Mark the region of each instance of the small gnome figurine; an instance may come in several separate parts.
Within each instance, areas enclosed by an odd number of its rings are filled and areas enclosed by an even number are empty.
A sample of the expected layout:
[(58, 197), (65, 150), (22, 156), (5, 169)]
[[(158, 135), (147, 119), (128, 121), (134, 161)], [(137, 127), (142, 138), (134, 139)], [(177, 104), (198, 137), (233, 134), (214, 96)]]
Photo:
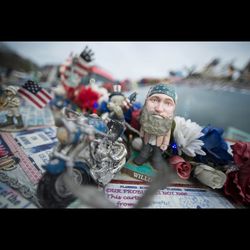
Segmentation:
[(110, 118), (113, 119), (121, 121), (124, 121), (124, 112), (126, 112), (132, 106), (131, 104), (123, 94), (121, 91), (121, 86), (120, 84), (116, 84), (113, 86), (114, 92), (110, 94), (109, 99), (109, 103), (108, 101), (107, 107), (110, 111)]
[[(15, 86), (9, 86), (5, 89), (4, 90), (2, 95), (0, 98), (0, 111), (7, 111), (6, 120), (7, 118), (6, 122), (0, 124), (0, 128), (3, 128), (15, 125), (16, 128), (19, 129), (24, 127), (22, 117), (19, 111), (20, 101), (17, 95), (17, 90)], [(16, 119), (16, 123), (15, 124), (14, 118)]]

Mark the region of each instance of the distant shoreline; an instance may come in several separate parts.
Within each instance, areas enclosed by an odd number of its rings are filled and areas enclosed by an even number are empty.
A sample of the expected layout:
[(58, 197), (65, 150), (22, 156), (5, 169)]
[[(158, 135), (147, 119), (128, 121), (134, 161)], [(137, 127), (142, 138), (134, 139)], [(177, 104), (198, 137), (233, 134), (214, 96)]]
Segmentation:
[(174, 82), (173, 82), (176, 86), (180, 86), (198, 87), (202, 87), (215, 90), (220, 90), (232, 92), (239, 92), (245, 94), (250, 94), (250, 84), (237, 82), (235, 81), (231, 81), (208, 79), (196, 79), (188, 78), (190, 79), (185, 79)]

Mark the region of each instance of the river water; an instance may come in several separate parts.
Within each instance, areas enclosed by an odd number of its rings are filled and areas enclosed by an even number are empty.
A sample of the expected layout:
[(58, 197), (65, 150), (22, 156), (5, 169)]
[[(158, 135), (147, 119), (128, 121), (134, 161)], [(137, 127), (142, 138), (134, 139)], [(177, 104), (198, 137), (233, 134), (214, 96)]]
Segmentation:
[[(216, 87), (211, 88), (194, 86), (196, 87), (187, 86), (180, 84), (175, 84), (176, 90), (178, 95), (178, 99), (176, 109), (176, 115), (182, 116), (195, 122), (202, 126), (211, 125), (215, 127), (220, 127), (225, 130), (230, 126), (248, 133), (250, 133), (250, 91), (245, 91), (234, 89), (229, 90), (224, 88)], [(143, 104), (150, 86), (140, 87), (137, 91), (138, 93), (137, 100)], [(129, 91), (126, 95), (131, 93)]]

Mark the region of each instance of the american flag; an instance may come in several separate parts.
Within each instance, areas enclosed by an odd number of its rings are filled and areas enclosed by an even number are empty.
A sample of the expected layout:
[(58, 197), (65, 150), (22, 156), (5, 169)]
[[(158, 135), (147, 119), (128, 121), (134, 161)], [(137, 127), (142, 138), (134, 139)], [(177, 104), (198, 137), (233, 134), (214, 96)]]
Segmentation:
[(39, 109), (43, 109), (52, 98), (52, 97), (45, 89), (41, 88), (38, 84), (30, 80), (26, 82), (18, 91), (21, 96), (28, 101), (34, 106)]

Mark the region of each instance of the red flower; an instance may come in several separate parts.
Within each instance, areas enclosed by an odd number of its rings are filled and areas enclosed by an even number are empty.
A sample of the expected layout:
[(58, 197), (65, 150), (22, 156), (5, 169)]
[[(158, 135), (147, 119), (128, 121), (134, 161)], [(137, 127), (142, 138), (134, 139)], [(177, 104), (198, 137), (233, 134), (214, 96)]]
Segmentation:
[(238, 171), (233, 171), (227, 174), (227, 178), (226, 182), (224, 186), (224, 190), (225, 194), (229, 196), (237, 203), (242, 203), (248, 205), (250, 204), (250, 164), (240, 167)]
[(179, 177), (183, 179), (188, 179), (190, 177), (191, 169), (191, 165), (190, 163), (185, 161), (182, 157), (178, 156), (171, 156), (173, 157), (169, 158), (169, 164), (173, 166), (176, 170)]
[(249, 165), (250, 163), (250, 142), (238, 142), (231, 146), (231, 147), (233, 151), (233, 156), (235, 164), (239, 167), (240, 167), (247, 164)]
[(92, 112), (96, 110), (96, 105), (100, 96), (100, 94), (95, 91), (90, 87), (81, 86), (78, 91), (79, 91), (76, 95), (74, 102), (84, 111), (90, 111)]

